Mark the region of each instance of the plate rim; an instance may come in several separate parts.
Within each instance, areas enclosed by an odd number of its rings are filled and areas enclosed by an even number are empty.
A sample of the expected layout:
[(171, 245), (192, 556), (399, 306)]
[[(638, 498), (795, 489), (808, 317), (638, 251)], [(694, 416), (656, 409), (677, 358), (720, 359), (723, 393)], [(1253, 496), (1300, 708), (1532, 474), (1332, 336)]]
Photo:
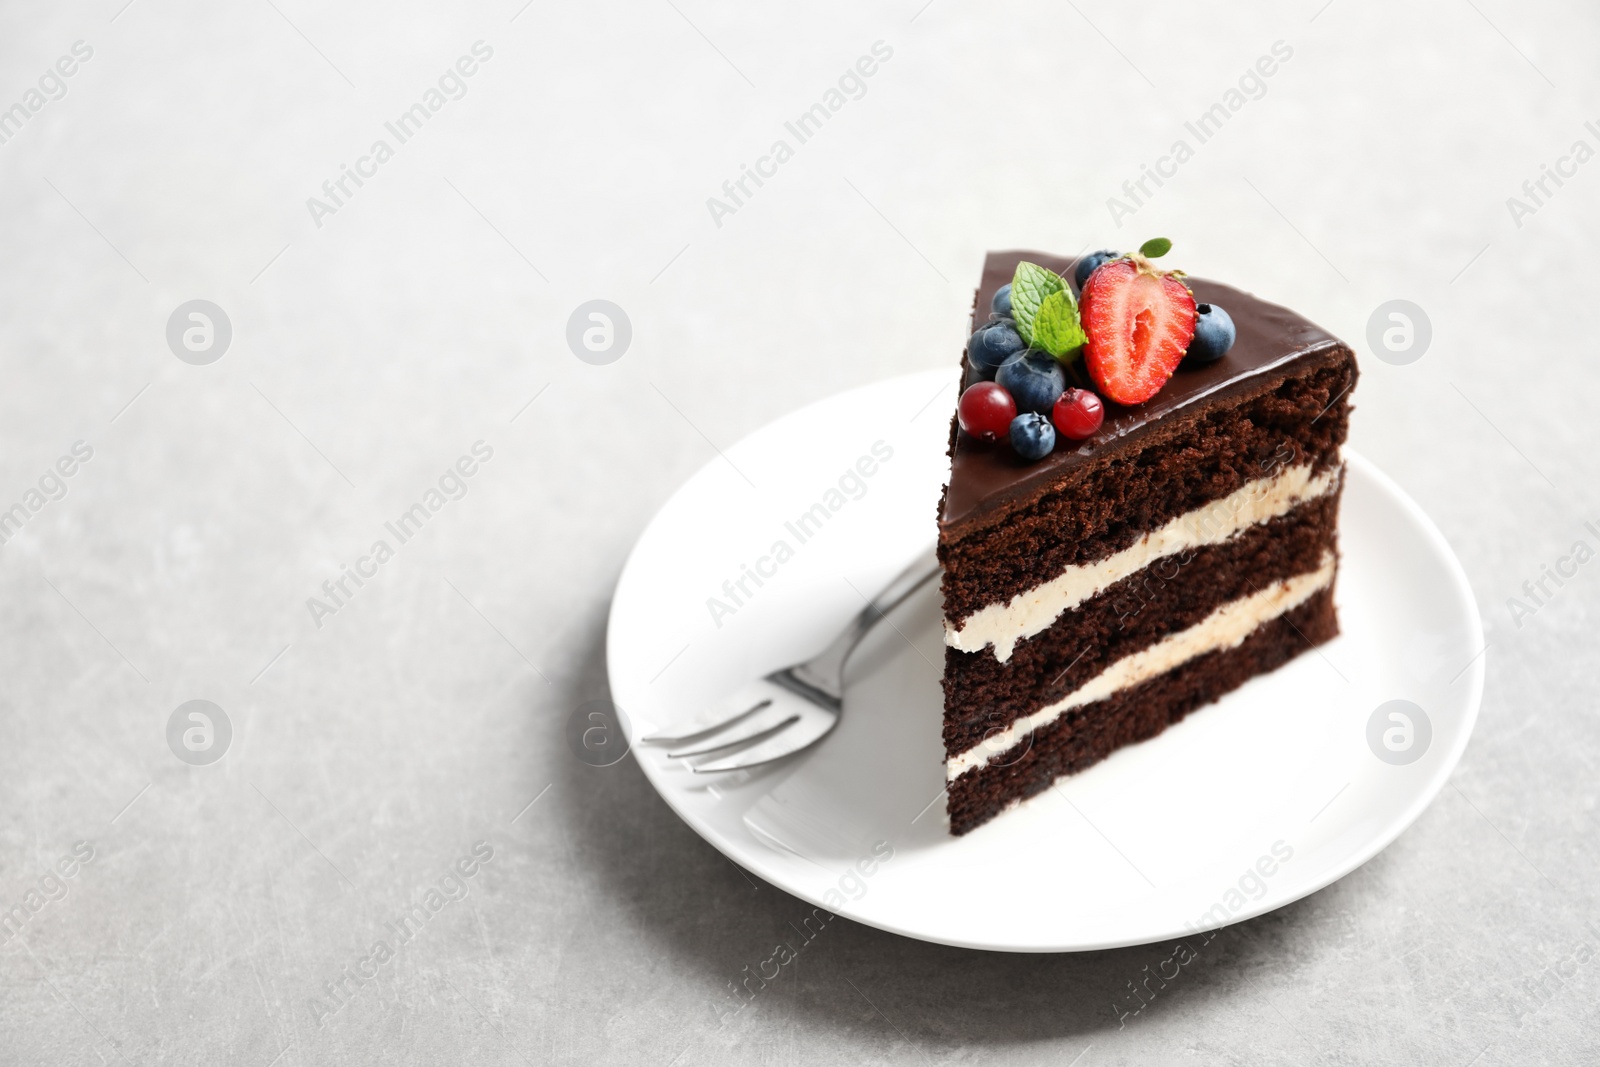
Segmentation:
[[(1009, 944), (939, 935), (852, 913), (849, 907), (836, 910), (788, 878), (702, 818), (674, 795), (676, 791), (657, 780), (655, 767), (628, 748), (647, 781), (672, 812), (722, 855), (791, 895), (835, 915), (900, 936), (958, 948), (1015, 953), (1059, 953), (1095, 951), (1151, 944), (1212, 932), (1275, 911), (1314, 894), (1358, 869), (1398, 839), (1435, 800), (1457, 768), (1475, 729), (1482, 701), (1487, 658), (1481, 612), (1464, 567), (1437, 524), (1402, 487), (1360, 452), (1346, 445), (1341, 451), (1346, 468), (1357, 468), (1412, 519), (1440, 560), (1458, 598), (1466, 606), (1467, 635), (1481, 650), (1465, 669), (1467, 685), (1462, 726), (1443, 760), (1405, 808), (1386, 820), (1383, 829), (1314, 878), (1282, 894), (1269, 893), (1215, 926), (1188, 926), (1135, 936), (1069, 944)], [(724, 459), (722, 454), (701, 465), (665, 499), (635, 539), (618, 577), (607, 614), (606, 653), (608, 687), (615, 698), (617, 687), (617, 614), (622, 591), (634, 577), (641, 550), (673, 503), (689, 486)], [(940, 368), (892, 377), (832, 393), (770, 420), (721, 451), (730, 455), (782, 423), (857, 392), (938, 376), (954, 378), (954, 373)]]

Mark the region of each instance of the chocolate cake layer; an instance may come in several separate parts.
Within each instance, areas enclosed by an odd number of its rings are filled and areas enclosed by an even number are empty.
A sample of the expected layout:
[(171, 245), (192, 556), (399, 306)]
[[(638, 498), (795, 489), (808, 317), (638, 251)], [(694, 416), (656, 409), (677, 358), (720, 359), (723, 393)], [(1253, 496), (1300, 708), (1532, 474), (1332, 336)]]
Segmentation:
[(1316, 570), (1335, 546), (1339, 488), (1277, 519), (1254, 526), (1227, 541), (1166, 558), (1117, 583), (1068, 612), (1043, 632), (1019, 642), (1008, 661), (1001, 663), (991, 651), (965, 652), (947, 646), (943, 679), (946, 713), (942, 732), (948, 757), (960, 755), (997, 730), (1073, 692), (1112, 664), (1202, 620), (1222, 604), (1241, 599), (1278, 581)]
[[(1113, 450), (1137, 450), (1146, 446), (1145, 437), (1164, 433), (1184, 416), (1233, 405), (1242, 397), (1316, 362), (1347, 362), (1353, 365), (1348, 348), (1324, 330), (1290, 310), (1219, 283), (1190, 277), (1183, 279), (1200, 302), (1214, 302), (1228, 310), (1237, 328), (1237, 340), (1224, 358), (1203, 367), (1181, 367), (1151, 401), (1128, 407), (1107, 403), (1104, 425), (1089, 439), (1074, 446), (1060, 441), (1054, 452), (1037, 463), (1022, 462), (1008, 449), (981, 448), (964, 438), (954, 442), (951, 478), (939, 510), (941, 530), (956, 538), (972, 529), (1004, 522), (1015, 507), (1024, 506), (1032, 496)], [(972, 328), (986, 319), (993, 292), (1011, 280), (1018, 261), (1027, 260), (1069, 276), (1075, 260), (1039, 252), (1013, 251), (989, 253), (977, 293)]]
[[(1254, 381), (1255, 392), (1229, 406), (1176, 415), (1135, 442), (1118, 440), (1094, 461), (1060, 469), (1054, 481), (1035, 485), (1032, 499), (1015, 501), (1001, 525), (971, 523), (941, 530), (940, 545), (946, 620), (954, 624), (990, 604), (1003, 602), (1061, 573), (1066, 567), (1091, 562), (1123, 549), (1170, 520), (1222, 498), (1281, 467), (1309, 463), (1318, 470), (1336, 464), (1348, 427), (1348, 392), (1355, 380), (1355, 364), (1347, 349), (1336, 347), (1322, 352), (1293, 377)], [(957, 456), (975, 455), (983, 446), (964, 438), (957, 444)]]
[(963, 835), (1022, 799), (1041, 793), (1058, 777), (1086, 769), (1121, 746), (1148, 739), (1201, 706), (1238, 687), (1256, 675), (1275, 669), (1305, 650), (1332, 639), (1338, 632), (1331, 588), (1323, 589), (1286, 614), (1265, 623), (1238, 646), (1197, 657), (1169, 672), (1103, 700), (1070, 711), (1032, 733), (1026, 741), (986, 765), (969, 770), (949, 784), (947, 806), (952, 834)]

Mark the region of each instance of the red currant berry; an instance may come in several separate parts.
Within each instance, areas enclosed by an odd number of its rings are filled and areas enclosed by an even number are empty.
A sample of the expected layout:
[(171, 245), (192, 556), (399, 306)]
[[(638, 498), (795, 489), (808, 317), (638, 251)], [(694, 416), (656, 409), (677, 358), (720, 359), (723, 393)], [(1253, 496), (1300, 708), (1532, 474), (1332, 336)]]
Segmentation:
[(1016, 403), (1006, 389), (992, 380), (972, 384), (961, 396), (958, 407), (958, 423), (966, 433), (981, 440), (991, 442), (1008, 436), (1011, 422), (1017, 413)]
[(1052, 411), (1052, 421), (1059, 432), (1068, 440), (1079, 441), (1087, 439), (1099, 430), (1104, 420), (1104, 407), (1100, 398), (1088, 389), (1067, 388), (1056, 402)]

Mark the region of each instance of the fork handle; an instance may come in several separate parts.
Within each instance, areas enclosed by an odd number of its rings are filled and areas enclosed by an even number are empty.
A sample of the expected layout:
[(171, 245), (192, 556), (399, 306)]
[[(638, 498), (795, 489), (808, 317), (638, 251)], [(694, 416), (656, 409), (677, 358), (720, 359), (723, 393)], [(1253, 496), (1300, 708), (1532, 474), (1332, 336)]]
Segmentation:
[(813, 700), (823, 698), (827, 705), (837, 709), (842, 706), (844, 668), (850, 654), (871, 629), (884, 617), (941, 572), (934, 549), (930, 548), (919, 555), (855, 616), (843, 632), (820, 653), (806, 661), (768, 676), (769, 680)]

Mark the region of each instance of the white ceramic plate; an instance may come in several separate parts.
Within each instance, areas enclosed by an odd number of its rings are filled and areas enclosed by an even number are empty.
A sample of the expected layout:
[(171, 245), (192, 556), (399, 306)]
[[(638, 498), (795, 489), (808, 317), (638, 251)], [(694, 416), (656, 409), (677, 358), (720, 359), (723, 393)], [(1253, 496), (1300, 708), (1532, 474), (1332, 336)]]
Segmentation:
[[(1483, 675), (1481, 622), (1462, 570), (1437, 529), (1405, 494), (1361, 457), (1349, 453), (1341, 522), (1340, 637), (1188, 717), (1153, 740), (1127, 748), (960, 839), (948, 835), (943, 808), (940, 604), (936, 588), (905, 603), (871, 634), (851, 660), (842, 722), (821, 744), (766, 771), (708, 780), (667, 759), (659, 746), (635, 745), (633, 755), (666, 802), (703, 837), (737, 863), (797, 897), (875, 927), (951, 945), (1015, 951), (1088, 950), (1157, 941), (1259, 915), (1314, 892), (1356, 868), (1396, 838), (1438, 793), (1467, 744), (1479, 704)], [(612, 694), (638, 736), (687, 726), (740, 684), (816, 652), (907, 561), (932, 543), (955, 388), (954, 372), (936, 371), (878, 383), (817, 402), (750, 435), (694, 475), (655, 516), (626, 563), (611, 609), (607, 651)], [(1377, 710), (1394, 699), (1412, 702), (1404, 721)]]

